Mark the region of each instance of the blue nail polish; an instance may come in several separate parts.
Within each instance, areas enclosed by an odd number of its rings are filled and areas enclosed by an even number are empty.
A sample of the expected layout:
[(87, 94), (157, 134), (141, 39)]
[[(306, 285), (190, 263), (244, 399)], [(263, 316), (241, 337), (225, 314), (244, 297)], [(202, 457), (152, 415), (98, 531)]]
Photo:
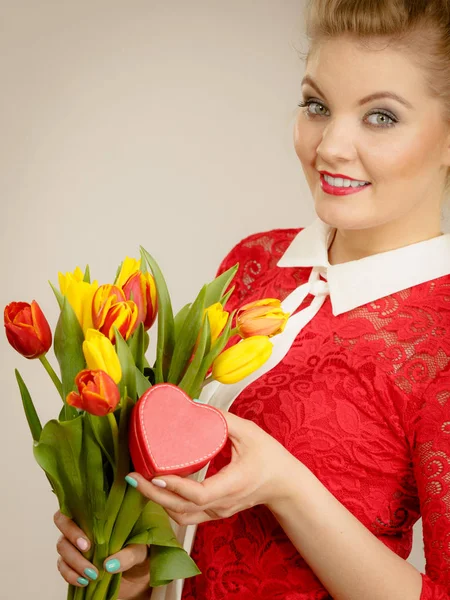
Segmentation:
[(202, 400), (198, 399), (193, 399), (194, 402), (202, 404), (206, 404), (206, 402)]
[(135, 479), (130, 476), (126, 476), (125, 479), (129, 485), (130, 485), (135, 488), (137, 488), (138, 484), (138, 483)]
[(84, 574), (92, 580), (97, 580), (98, 576), (96, 572), (96, 571), (91, 568), (87, 568), (85, 569), (84, 570)]
[(112, 559), (107, 561), (105, 565), (106, 571), (110, 573), (114, 573), (118, 571), (120, 568), (120, 561), (117, 559)]
[(86, 578), (82, 577), (79, 577), (77, 580), (77, 582), (81, 585), (86, 586), (90, 583), (89, 582)]

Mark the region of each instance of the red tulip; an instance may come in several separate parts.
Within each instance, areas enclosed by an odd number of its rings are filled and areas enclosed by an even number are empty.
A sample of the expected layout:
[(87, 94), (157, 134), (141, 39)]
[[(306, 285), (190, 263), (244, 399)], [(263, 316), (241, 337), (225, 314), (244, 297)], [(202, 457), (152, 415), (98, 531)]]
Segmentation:
[(46, 353), (50, 349), (52, 342), (52, 333), (49, 325), (37, 302), (34, 301), (30, 304), (23, 302), (13, 302), (6, 306), (4, 310), (4, 322), (7, 339), (14, 349), (25, 357), (31, 359), (38, 358)]
[(131, 275), (122, 288), (125, 294), (127, 300), (133, 300), (136, 304), (138, 308), (138, 324), (142, 322), (146, 331), (154, 324), (157, 314), (157, 296), (155, 282), (153, 276), (149, 273), (143, 273), (138, 271)]
[(88, 412), (97, 416), (104, 416), (115, 410), (120, 401), (120, 394), (118, 386), (110, 376), (105, 371), (86, 369), (78, 373), (75, 380), (79, 393), (71, 391), (67, 396), (67, 404)]

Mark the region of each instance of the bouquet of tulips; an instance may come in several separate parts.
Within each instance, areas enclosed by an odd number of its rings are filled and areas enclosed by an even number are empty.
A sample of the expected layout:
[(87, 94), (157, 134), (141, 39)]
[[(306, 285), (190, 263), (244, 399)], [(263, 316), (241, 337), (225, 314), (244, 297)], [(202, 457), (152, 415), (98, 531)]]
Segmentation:
[[(168, 382), (181, 388), (191, 398), (197, 398), (206, 384), (213, 379), (226, 383), (234, 383), (260, 367), (270, 357), (272, 346), (269, 337), (282, 331), (289, 315), (283, 313), (279, 300), (267, 299), (243, 307), (230, 315), (224, 308), (234, 288), (227, 291), (237, 271), (237, 265), (204, 286), (193, 303), (187, 304), (174, 316), (171, 301), (164, 278), (155, 260), (142, 247), (140, 260), (126, 258), (119, 268), (113, 284), (98, 285), (97, 281), (91, 282), (89, 266), (84, 273), (78, 268), (72, 273), (59, 274), (59, 289), (51, 284), (60, 309), (54, 335), (37, 302), (12, 302), (4, 310), (5, 330), (9, 343), (27, 359), (39, 359), (49, 374), (62, 400), (59, 416), (42, 426), (30, 394), (23, 379), (16, 369), (16, 375), (27, 420), (32, 434), (35, 459), (45, 472), (58, 501), (61, 512), (74, 520), (92, 540), (91, 550), (84, 555), (99, 569), (99, 576), (86, 587), (69, 586), (67, 600), (114, 600), (118, 598), (121, 575), (102, 571), (104, 559), (129, 544), (142, 543), (150, 546), (150, 586), (164, 585), (174, 579), (190, 577), (199, 573), (195, 564), (178, 542), (171, 528), (168, 516), (161, 507), (147, 500), (123, 479), (132, 468), (128, 444), (130, 413), (137, 400), (154, 384)], [(146, 357), (150, 330), (157, 317), (158, 321), (156, 357), (151, 366)], [(46, 355), (53, 343), (60, 373), (56, 373)], [(243, 340), (227, 348), (238, 333)]]

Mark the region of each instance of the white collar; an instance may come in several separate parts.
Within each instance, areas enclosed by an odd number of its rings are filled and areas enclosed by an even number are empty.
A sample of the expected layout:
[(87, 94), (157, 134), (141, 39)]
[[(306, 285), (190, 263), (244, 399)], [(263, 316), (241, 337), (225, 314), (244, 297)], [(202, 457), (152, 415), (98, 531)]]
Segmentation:
[(329, 285), (333, 314), (338, 315), (411, 287), (450, 274), (450, 233), (390, 251), (381, 253), (364, 258), (336, 265), (330, 265), (328, 258), (328, 248), (331, 237), (335, 230), (317, 218), (312, 224), (301, 231), (294, 239), (277, 264), (280, 267), (319, 267), (323, 269)]

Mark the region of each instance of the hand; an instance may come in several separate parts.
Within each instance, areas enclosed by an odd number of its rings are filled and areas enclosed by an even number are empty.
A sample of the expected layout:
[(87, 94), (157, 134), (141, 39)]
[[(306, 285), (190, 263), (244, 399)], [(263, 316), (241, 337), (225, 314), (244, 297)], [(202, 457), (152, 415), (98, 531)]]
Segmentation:
[(232, 443), (232, 458), (230, 463), (216, 474), (201, 483), (174, 475), (160, 476), (149, 482), (137, 473), (129, 473), (137, 483), (137, 489), (146, 497), (164, 507), (172, 519), (181, 525), (196, 524), (210, 520), (224, 518), (259, 504), (265, 504), (270, 508), (273, 503), (287, 499), (290, 493), (289, 485), (298, 468), (306, 468), (277, 441), (253, 422), (222, 411), (227, 422), (230, 439)]
[[(55, 524), (62, 534), (57, 543), (57, 551), (60, 556), (57, 563), (58, 569), (62, 576), (68, 583), (78, 587), (86, 587), (87, 583), (81, 583), (77, 581), (80, 577), (87, 581), (98, 579), (98, 569), (83, 556), (82, 552), (88, 551), (91, 545), (90, 541), (80, 528), (70, 519), (58, 511), (54, 516)], [(148, 546), (141, 544), (132, 544), (106, 559), (104, 563), (105, 571), (108, 561), (115, 559), (119, 562), (120, 567), (113, 572), (123, 572), (119, 595), (122, 600), (132, 599), (149, 589)]]

